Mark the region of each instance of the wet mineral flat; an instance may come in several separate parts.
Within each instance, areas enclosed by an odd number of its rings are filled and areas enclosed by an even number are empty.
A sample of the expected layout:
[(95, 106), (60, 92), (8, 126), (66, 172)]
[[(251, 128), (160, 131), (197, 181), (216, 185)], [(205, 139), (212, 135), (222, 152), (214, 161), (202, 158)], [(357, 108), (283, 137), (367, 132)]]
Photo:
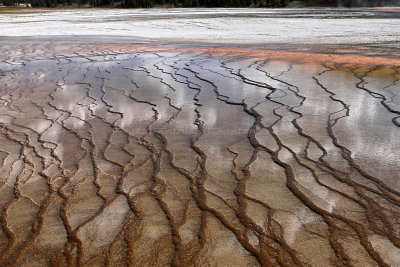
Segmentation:
[[(116, 37), (1, 37), (0, 46), (0, 266), (333, 266), (400, 266), (400, 58), (395, 43), (350, 45), (344, 42), (333, 46), (289, 43), (285, 46), (264, 40), (263, 47), (243, 46), (236, 44), (179, 43)], [(380, 18), (388, 23), (398, 24), (400, 20)]]

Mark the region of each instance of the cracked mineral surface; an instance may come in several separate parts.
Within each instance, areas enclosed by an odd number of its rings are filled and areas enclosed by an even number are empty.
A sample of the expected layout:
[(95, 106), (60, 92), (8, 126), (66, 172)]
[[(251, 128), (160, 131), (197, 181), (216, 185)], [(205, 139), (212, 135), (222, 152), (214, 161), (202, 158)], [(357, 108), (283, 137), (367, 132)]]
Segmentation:
[[(0, 170), (0, 266), (366, 266), (400, 266), (400, 58), (397, 43), (367, 44), (341, 43), (334, 46), (290, 43), (286, 46), (264, 42), (262, 48), (235, 44), (179, 43), (144, 40), (116, 37), (0, 37)], [(212, 18), (228, 13), (225, 9), (212, 12)], [(385, 23), (399, 25), (399, 20), (384, 17)], [(387, 39), (398, 38), (399, 33), (393, 31)]]

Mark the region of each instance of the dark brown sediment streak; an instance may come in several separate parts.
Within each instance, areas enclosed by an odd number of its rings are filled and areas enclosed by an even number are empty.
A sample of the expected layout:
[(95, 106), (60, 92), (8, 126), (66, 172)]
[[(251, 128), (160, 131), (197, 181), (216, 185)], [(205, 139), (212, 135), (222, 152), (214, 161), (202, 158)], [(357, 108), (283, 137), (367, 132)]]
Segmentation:
[(118, 43), (48, 42), (30, 40), (13, 46), (2, 44), (0, 82), (0, 266), (212, 266), (222, 264), (233, 266), (393, 266), (399, 261), (400, 233), (399, 139), (399, 67), (397, 58), (233, 48), (188, 48), (184, 46)]

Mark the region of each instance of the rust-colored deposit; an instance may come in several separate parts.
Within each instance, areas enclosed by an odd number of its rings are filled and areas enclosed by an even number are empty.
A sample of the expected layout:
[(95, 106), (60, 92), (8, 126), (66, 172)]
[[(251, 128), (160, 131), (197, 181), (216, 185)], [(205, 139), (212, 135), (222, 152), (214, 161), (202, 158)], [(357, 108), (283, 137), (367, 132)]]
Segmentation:
[(0, 157), (0, 266), (396, 266), (400, 261), (400, 130), (399, 59), (387, 57), (229, 48), (188, 48), (168, 45), (58, 41), (45, 42), (27, 39), (0, 45)]

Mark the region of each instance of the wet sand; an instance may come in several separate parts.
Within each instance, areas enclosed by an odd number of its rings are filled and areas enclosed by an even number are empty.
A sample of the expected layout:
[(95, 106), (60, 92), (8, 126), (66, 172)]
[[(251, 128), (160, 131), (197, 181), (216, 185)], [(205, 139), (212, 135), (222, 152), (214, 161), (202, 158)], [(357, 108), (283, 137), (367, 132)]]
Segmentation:
[(398, 266), (400, 259), (400, 153), (400, 102), (399, 89), (400, 69), (398, 58), (356, 55), (248, 49), (222, 46), (217, 48), (163, 45), (155, 43), (134, 44), (121, 41), (103, 42), (68, 40), (10, 39), (1, 40), (0, 71), (0, 213), (0, 266), (335, 266)]

